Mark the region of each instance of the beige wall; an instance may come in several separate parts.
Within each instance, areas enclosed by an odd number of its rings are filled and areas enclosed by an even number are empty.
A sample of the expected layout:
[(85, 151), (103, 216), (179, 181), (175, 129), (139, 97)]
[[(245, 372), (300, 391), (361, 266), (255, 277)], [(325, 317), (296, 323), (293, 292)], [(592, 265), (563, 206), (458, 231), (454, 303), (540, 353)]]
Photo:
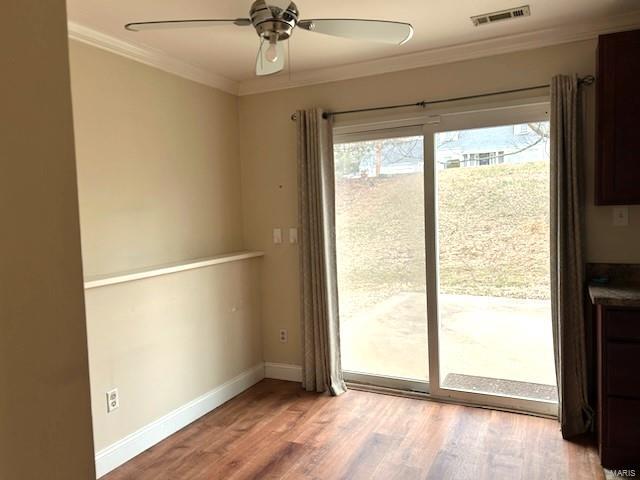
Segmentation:
[[(595, 69), (595, 40), (564, 45), (376, 76), (244, 97), (240, 97), (240, 128), (243, 138), (241, 149), (245, 242), (247, 247), (266, 251), (263, 284), (263, 302), (265, 361), (300, 363), (297, 249), (287, 244), (273, 245), (271, 241), (271, 228), (293, 226), (297, 223), (296, 189), (295, 126), (289, 117), (296, 109), (317, 106), (335, 110), (390, 104), (415, 102), (421, 99), (447, 98), (548, 83), (553, 74), (564, 73), (593, 74)], [(631, 207), (631, 225), (625, 228), (611, 227), (611, 207), (593, 207), (593, 109), (594, 87), (587, 88), (587, 135), (592, 138), (587, 142), (584, 160), (586, 168), (586, 193), (587, 259), (591, 261), (640, 262), (640, 207)], [(278, 340), (279, 328), (289, 328), (291, 341), (283, 346)]]
[[(217, 387), (246, 370), (262, 362), (262, 349), (259, 286), (260, 259), (235, 262), (104, 287), (86, 290), (86, 299), (91, 373), (92, 398), (96, 451), (101, 450), (131, 433)], [(106, 413), (106, 392), (115, 387), (119, 389), (120, 409)]]
[[(102, 275), (237, 251), (243, 249), (237, 97), (72, 40), (70, 50), (73, 108), (75, 119), (83, 258), (86, 276)], [(260, 259), (236, 262), (110, 286), (86, 290), (86, 302), (95, 444), (97, 452), (262, 362), (259, 280)], [(106, 411), (106, 391), (118, 387), (121, 407), (108, 415)]]
[(238, 159), (237, 97), (75, 41), (70, 41), (73, 105), (75, 122), (84, 269), (87, 276), (105, 274), (234, 251), (242, 249), (240, 166)]
[(2, 222), (0, 266), (0, 478), (27, 480), (85, 480), (95, 478), (94, 466), (78, 214), (78, 207), (68, 66), (65, 0), (22, 0), (2, 3), (3, 26), (0, 30), (0, 207)]

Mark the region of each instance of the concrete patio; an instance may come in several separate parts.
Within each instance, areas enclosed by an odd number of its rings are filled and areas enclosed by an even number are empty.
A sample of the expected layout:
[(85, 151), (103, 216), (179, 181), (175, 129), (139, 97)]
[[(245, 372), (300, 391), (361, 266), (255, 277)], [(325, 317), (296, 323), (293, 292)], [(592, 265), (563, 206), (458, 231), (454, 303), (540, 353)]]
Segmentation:
[[(459, 384), (463, 376), (505, 380), (517, 386), (520, 381), (531, 385), (531, 396), (536, 398), (536, 384), (549, 392), (556, 383), (555, 376), (549, 301), (460, 295), (440, 295), (440, 331), (441, 379), (450, 378)], [(422, 380), (428, 380), (428, 359), (426, 309), (425, 293), (407, 292), (395, 295), (349, 317), (342, 319), (342, 362), (345, 370)]]

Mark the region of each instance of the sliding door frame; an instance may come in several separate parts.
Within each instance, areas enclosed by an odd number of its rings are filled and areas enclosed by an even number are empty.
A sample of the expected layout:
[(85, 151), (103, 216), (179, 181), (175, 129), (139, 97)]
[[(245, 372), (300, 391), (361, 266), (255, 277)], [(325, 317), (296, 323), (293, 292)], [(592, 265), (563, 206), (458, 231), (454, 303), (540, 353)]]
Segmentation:
[[(343, 373), (345, 381), (365, 385), (369, 385), (397, 390), (401, 390), (420, 393), (424, 394), (429, 393), (429, 381), (368, 373), (344, 370)], [(342, 134), (334, 132), (334, 145), (344, 143), (358, 142), (385, 139), (408, 137), (422, 137), (424, 132), (421, 124), (416, 125), (404, 125), (395, 127), (376, 129), (365, 129), (361, 131), (354, 131)], [(425, 318), (425, 327), (428, 336), (427, 318)], [(424, 361), (429, 361), (426, 357)]]
[(429, 378), (427, 384), (407, 379), (389, 377), (344, 371), (345, 379), (356, 383), (424, 393), (430, 398), (443, 401), (555, 417), (559, 411), (557, 403), (444, 388), (440, 386), (439, 330), (438, 293), (437, 197), (434, 137), (439, 132), (509, 125), (549, 120), (549, 96), (536, 96), (481, 104), (475, 103), (464, 106), (439, 108), (426, 112), (385, 114), (376, 116), (368, 115), (346, 120), (339, 119), (334, 126), (334, 143), (382, 138), (391, 133), (400, 136), (424, 135), (424, 187), (426, 284)]
[(558, 407), (556, 402), (551, 402), (446, 388), (441, 386), (440, 371), (440, 344), (439, 340), (440, 322), (438, 306), (439, 294), (439, 262), (437, 205), (438, 205), (435, 154), (435, 134), (442, 132), (511, 125), (549, 120), (549, 102), (543, 102), (538, 104), (500, 108), (481, 111), (463, 112), (442, 115), (424, 126), (425, 192), (425, 216), (427, 279), (427, 312), (428, 324), (430, 393), (432, 397), (450, 401), (459, 401), (464, 403), (539, 414), (547, 416), (556, 416)]

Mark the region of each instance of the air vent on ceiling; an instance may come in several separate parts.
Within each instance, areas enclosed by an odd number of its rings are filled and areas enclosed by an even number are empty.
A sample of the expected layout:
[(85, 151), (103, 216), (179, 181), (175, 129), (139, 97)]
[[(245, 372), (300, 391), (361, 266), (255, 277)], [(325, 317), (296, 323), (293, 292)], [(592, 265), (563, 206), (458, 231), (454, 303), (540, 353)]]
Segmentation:
[(478, 26), (500, 21), (519, 18), (522, 17), (530, 16), (530, 6), (528, 5), (519, 7), (475, 16), (470, 17), (475, 27)]

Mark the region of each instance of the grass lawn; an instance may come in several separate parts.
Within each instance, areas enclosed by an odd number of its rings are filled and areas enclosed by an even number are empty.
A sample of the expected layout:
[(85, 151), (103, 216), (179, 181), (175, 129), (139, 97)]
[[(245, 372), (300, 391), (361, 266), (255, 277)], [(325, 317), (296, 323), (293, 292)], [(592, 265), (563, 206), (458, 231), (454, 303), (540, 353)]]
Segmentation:
[[(442, 170), (438, 171), (439, 259), (440, 289), (442, 293), (537, 299), (547, 299), (549, 294), (549, 165), (546, 161), (510, 164)], [(403, 174), (370, 178), (340, 179), (336, 182), (336, 195), (338, 258), (338, 276), (341, 292), (350, 301), (341, 303), (342, 313), (348, 317), (351, 310), (402, 291), (425, 291), (424, 214), (422, 174)]]

